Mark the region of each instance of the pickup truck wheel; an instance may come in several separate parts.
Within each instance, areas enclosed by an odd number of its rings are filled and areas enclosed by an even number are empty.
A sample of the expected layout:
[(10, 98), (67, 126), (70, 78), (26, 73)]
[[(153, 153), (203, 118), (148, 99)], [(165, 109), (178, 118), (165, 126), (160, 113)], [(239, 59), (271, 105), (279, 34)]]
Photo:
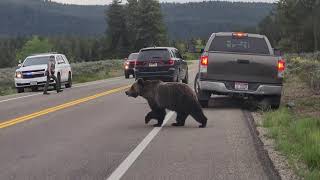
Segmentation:
[(182, 81), (183, 83), (188, 84), (189, 81), (188, 72), (187, 70), (185, 77)]
[(125, 73), (125, 78), (128, 79), (129, 79), (130, 76), (128, 72), (126, 70)]
[(36, 86), (35, 86), (31, 88), (32, 92), (34, 92), (38, 91), (38, 87)]
[(71, 88), (72, 86), (72, 79), (71, 74), (69, 71), (68, 80), (67, 84), (65, 84), (66, 89), (67, 88)]
[(278, 109), (280, 107), (281, 101), (281, 96), (272, 96), (274, 97), (270, 97), (270, 105), (272, 109)]
[(204, 108), (208, 107), (208, 105), (211, 94), (210, 92), (201, 90), (200, 88), (199, 79), (199, 74), (198, 72), (195, 78), (194, 85), (194, 89), (197, 95), (200, 105)]
[(23, 93), (24, 92), (24, 88), (15, 88), (17, 89), (17, 93)]

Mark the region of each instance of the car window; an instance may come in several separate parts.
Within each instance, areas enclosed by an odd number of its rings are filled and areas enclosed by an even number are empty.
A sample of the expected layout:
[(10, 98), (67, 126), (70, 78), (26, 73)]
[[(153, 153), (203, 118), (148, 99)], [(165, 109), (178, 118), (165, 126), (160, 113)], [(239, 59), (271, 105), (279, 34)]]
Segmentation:
[(178, 50), (174, 50), (175, 52), (176, 57), (182, 59), (183, 59), (181, 55)]
[(173, 50), (170, 50), (171, 57), (176, 58), (176, 56)]
[(233, 52), (238, 53), (243, 53), (262, 54), (270, 54), (268, 46), (264, 38), (247, 37), (245, 38), (234, 38), (231, 36), (216, 36), (213, 40), (210, 46), (209, 51)]
[(66, 64), (69, 64), (69, 62), (65, 55), (62, 55), (63, 58)]
[(57, 55), (57, 60), (58, 64), (65, 64), (65, 62), (61, 55), (59, 55), (58, 57)]
[(128, 60), (136, 60), (137, 59), (139, 54), (137, 53), (133, 53), (129, 55)]
[(166, 49), (154, 49), (150, 50), (144, 50), (140, 52), (138, 57), (138, 61), (142, 61), (157, 60), (166, 60), (170, 59), (170, 55), (168, 50)]
[(41, 65), (48, 64), (49, 58), (51, 56), (42, 56), (38, 57), (30, 57), (26, 58), (26, 59), (23, 64), (24, 67), (29, 66), (37, 65)]

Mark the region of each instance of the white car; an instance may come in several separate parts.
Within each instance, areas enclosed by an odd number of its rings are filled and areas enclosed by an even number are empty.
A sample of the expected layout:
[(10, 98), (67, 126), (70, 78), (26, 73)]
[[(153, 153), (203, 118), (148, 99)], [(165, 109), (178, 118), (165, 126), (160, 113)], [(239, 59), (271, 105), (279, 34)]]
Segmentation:
[[(70, 65), (65, 55), (56, 53), (48, 53), (44, 54), (38, 54), (29, 56), (25, 59), (23, 63), (19, 64), (19, 68), (16, 70), (14, 79), (16, 88), (18, 93), (24, 92), (25, 88), (31, 88), (33, 92), (38, 90), (38, 87), (42, 87), (45, 85), (47, 78), (45, 73), (47, 69), (47, 65), (50, 56), (54, 56), (56, 65), (55, 66), (55, 76), (60, 80), (61, 84), (64, 84), (66, 88), (70, 88), (72, 85), (72, 70)], [(55, 85), (55, 82), (51, 79), (50, 85)]]

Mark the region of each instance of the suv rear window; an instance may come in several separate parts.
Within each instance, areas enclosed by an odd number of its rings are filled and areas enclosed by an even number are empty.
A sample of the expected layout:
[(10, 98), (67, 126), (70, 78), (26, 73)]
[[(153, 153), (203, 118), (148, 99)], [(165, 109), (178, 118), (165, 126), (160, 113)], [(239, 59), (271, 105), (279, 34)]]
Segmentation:
[(137, 53), (133, 53), (129, 55), (128, 60), (136, 60), (139, 54)]
[(241, 38), (234, 38), (231, 36), (216, 36), (213, 40), (208, 51), (232, 52), (237, 53), (263, 54), (270, 54), (267, 44), (264, 38), (247, 37)]
[(170, 55), (167, 49), (154, 49), (152, 50), (145, 50), (140, 52), (139, 54), (138, 61), (142, 61), (157, 60), (166, 60), (170, 59)]

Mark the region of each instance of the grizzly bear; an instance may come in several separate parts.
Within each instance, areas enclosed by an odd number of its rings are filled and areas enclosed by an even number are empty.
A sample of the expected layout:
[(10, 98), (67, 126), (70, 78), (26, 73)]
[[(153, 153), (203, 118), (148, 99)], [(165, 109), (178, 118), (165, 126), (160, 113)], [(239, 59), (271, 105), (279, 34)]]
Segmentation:
[(135, 97), (141, 96), (147, 100), (151, 110), (145, 117), (145, 123), (148, 124), (152, 118), (158, 120), (158, 123), (153, 126), (158, 127), (162, 126), (162, 125), (166, 115), (166, 109), (173, 111), (177, 113), (176, 123), (173, 123), (172, 126), (184, 126), (186, 118), (190, 115), (198, 122), (202, 125), (198, 126), (201, 128), (205, 128), (207, 123), (207, 119), (203, 112), (200, 104), (194, 91), (187, 85), (182, 83), (172, 82), (164, 82), (157, 80), (148, 80), (138, 79), (125, 94), (131, 97), (137, 98)]

